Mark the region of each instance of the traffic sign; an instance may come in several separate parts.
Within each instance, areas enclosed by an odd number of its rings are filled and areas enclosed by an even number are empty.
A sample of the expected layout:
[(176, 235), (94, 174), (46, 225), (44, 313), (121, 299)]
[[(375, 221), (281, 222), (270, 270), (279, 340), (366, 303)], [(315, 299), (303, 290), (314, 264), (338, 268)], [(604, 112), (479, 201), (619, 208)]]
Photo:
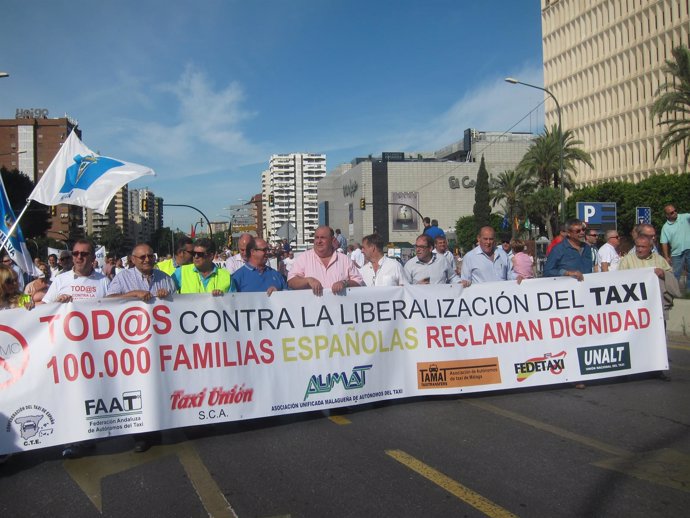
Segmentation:
[(636, 224), (651, 224), (652, 216), (652, 212), (650, 207), (636, 207)]
[(607, 230), (615, 230), (617, 227), (617, 208), (615, 202), (577, 202), (577, 217), (585, 223), (589, 227), (604, 231)]

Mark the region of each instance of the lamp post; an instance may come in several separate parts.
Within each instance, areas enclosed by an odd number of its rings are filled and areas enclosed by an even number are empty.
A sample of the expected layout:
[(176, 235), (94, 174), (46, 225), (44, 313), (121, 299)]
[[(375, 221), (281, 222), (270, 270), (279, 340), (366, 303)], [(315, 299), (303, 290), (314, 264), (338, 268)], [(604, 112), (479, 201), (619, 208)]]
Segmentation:
[(560, 183), (561, 205), (561, 222), (565, 224), (565, 206), (564, 183), (563, 154), (564, 153), (563, 146), (561, 111), (560, 105), (552, 92), (545, 88), (520, 81), (514, 78), (509, 77), (504, 79), (505, 81), (512, 84), (518, 84), (540, 90), (546, 93), (552, 98), (556, 105), (558, 120), (559, 144), (559, 169)]

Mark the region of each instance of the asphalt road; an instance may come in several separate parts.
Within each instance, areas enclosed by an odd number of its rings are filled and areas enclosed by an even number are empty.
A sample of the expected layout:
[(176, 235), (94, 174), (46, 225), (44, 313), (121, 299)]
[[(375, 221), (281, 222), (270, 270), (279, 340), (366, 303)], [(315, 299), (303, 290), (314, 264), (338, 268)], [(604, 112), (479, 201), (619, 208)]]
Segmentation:
[(89, 457), (63, 461), (58, 447), (15, 455), (0, 468), (0, 517), (66, 516), (257, 517), (394, 517), (497, 516), (549, 517), (660, 517), (687, 516), (690, 503), (690, 339), (670, 337), (671, 383), (647, 376), (617, 378), (578, 390), (569, 385), (547, 388), (444, 398), (422, 398), (355, 407), (335, 415), (320, 412), (164, 432), (161, 443), (142, 454), (131, 453), (132, 439), (125, 437), (99, 442)]

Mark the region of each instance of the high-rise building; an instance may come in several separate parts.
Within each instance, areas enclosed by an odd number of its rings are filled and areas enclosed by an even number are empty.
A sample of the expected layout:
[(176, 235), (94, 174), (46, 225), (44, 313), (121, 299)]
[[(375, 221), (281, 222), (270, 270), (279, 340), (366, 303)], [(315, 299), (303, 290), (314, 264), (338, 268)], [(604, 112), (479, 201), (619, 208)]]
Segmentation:
[(158, 229), (157, 220), (155, 216), (156, 204), (156, 199), (153, 192), (146, 188), (141, 189), (129, 189), (129, 208), (130, 230), (131, 235), (135, 242), (150, 242), (154, 232)]
[(266, 226), (266, 239), (273, 242), (286, 238), (299, 249), (305, 249), (309, 247), (318, 224), (318, 211), (317, 184), (326, 174), (326, 158), (325, 154), (301, 153), (279, 154), (270, 156), (269, 169), (262, 174), (262, 197), (269, 202), (264, 204), (263, 219)]
[[(28, 176), (35, 183), (39, 181), (72, 130), (81, 138), (81, 131), (78, 127), (78, 122), (66, 116), (61, 118), (48, 118), (48, 109), (17, 109), (14, 119), (0, 119), (0, 165), (10, 170), (16, 169)], [(83, 211), (81, 207), (66, 205), (59, 205), (51, 209), (52, 218), (48, 236), (55, 238), (77, 238), (83, 236)]]
[[(658, 173), (683, 173), (684, 146), (679, 146), (665, 159), (655, 160), (665, 128), (657, 125), (658, 120), (652, 118), (651, 109), (658, 86), (669, 79), (661, 70), (666, 60), (672, 59), (672, 48), (682, 45), (689, 46), (690, 4), (689, 0), (541, 0), (544, 79), (544, 87), (552, 92), (561, 106), (563, 130), (572, 130), (576, 138), (584, 142), (582, 148), (592, 155), (594, 168), (579, 164), (575, 179), (578, 185), (590, 185), (609, 180), (637, 181)], [(545, 115), (547, 127), (557, 124), (558, 118), (555, 103), (547, 97)]]

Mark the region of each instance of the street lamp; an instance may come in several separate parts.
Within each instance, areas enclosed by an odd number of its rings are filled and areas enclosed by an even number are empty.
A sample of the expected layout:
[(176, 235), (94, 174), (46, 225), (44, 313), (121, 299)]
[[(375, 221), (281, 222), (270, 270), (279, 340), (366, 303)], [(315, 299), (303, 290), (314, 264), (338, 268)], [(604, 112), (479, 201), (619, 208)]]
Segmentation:
[(560, 180), (561, 202), (561, 222), (565, 224), (565, 206), (564, 183), (563, 155), (564, 151), (562, 130), (561, 111), (560, 105), (552, 92), (545, 88), (520, 81), (514, 78), (509, 77), (504, 79), (505, 81), (512, 84), (518, 84), (540, 90), (546, 93), (552, 98), (556, 105), (558, 118), (559, 145), (559, 172)]
[(9, 73), (5, 72), (0, 72), (0, 78), (2, 78), (9, 77)]

